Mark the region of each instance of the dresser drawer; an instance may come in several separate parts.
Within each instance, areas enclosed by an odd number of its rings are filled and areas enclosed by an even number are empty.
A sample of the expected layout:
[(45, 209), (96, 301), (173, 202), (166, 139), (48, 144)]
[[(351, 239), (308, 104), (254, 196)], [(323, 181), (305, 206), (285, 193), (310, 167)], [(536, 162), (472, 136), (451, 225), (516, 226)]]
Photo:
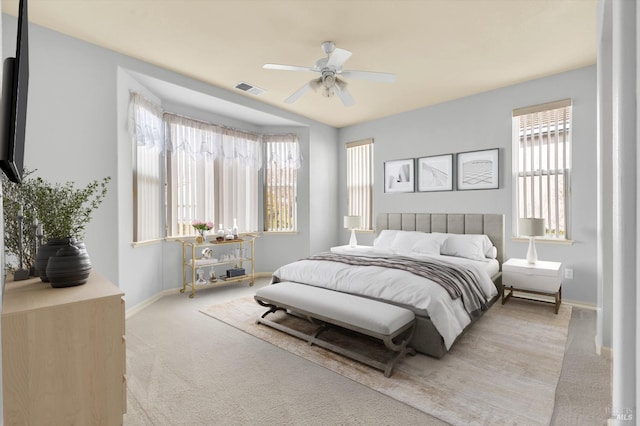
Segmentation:
[(557, 292), (561, 283), (559, 276), (551, 276), (532, 273), (528, 273), (507, 271), (503, 271), (503, 284), (506, 288), (512, 286), (517, 289), (529, 290), (553, 293)]

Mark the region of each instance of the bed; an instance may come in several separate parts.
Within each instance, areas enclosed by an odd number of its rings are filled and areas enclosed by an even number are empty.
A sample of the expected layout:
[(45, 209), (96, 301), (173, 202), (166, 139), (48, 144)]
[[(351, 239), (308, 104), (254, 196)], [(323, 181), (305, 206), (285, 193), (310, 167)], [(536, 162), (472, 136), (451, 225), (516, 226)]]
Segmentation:
[[(383, 213), (376, 217), (376, 238), (372, 247), (334, 248), (331, 253), (323, 253), (279, 267), (273, 274), (272, 283), (285, 281), (305, 284), (368, 298), (409, 309), (416, 315), (415, 329), (409, 345), (418, 352), (435, 357), (442, 357), (465, 331), (497, 300), (502, 291), (501, 268), (504, 257), (504, 216), (499, 214)], [(456, 290), (446, 286), (447, 279), (432, 274), (450, 275), (454, 273), (472, 277), (471, 290), (463, 290), (463, 296), (453, 297)], [(421, 266), (428, 261), (428, 267)]]

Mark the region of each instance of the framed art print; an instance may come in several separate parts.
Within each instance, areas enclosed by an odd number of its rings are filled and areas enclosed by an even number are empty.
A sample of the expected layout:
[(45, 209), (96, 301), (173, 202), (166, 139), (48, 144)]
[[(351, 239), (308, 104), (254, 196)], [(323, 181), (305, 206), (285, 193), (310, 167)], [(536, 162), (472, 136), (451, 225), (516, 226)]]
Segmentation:
[(384, 183), (385, 193), (410, 192), (415, 192), (414, 171), (414, 159), (404, 159), (402, 160), (398, 160), (388, 161), (384, 163)]
[(499, 189), (499, 149), (494, 149), (466, 152), (457, 154), (457, 190), (495, 189)]
[(417, 179), (419, 192), (440, 191), (453, 191), (453, 154), (446, 154), (446, 155), (423, 157), (417, 159)]

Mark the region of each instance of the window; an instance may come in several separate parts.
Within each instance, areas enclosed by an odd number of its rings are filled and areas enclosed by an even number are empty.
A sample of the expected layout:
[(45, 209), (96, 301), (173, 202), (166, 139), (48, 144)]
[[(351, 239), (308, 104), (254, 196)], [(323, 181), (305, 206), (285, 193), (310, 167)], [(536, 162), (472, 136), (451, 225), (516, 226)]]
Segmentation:
[(513, 134), (514, 186), (516, 194), (516, 216), (514, 220), (516, 235), (520, 235), (517, 229), (518, 218), (545, 218), (546, 238), (569, 239), (569, 214), (571, 139), (571, 100), (564, 100), (547, 104), (517, 109), (513, 111)]
[(161, 207), (163, 203), (163, 162), (164, 140), (162, 113), (161, 108), (137, 93), (132, 92), (130, 99), (130, 132), (134, 147), (133, 183), (134, 203), (134, 229), (133, 241), (138, 242), (157, 239), (164, 237), (162, 222), (163, 216)]
[(297, 192), (297, 170), (301, 166), (302, 158), (299, 147), (297, 136), (293, 135), (264, 135), (263, 140), (266, 160), (264, 176), (264, 203), (265, 207), (264, 230), (270, 232), (297, 232), (297, 206), (296, 202)]
[(347, 154), (347, 194), (348, 198), (347, 211), (348, 216), (361, 216), (361, 230), (373, 230), (372, 215), (373, 171), (373, 138), (359, 141), (346, 144)]
[(216, 145), (216, 126), (171, 114), (165, 114), (166, 130), (169, 154), (167, 158), (167, 219), (168, 235), (174, 236), (195, 235), (195, 231), (191, 225), (194, 220), (213, 222), (216, 218), (216, 198), (215, 175), (216, 169), (215, 156), (218, 152), (213, 149)]
[(236, 220), (240, 232), (256, 232), (258, 228), (258, 174), (261, 166), (260, 135), (222, 127), (172, 114), (164, 114), (169, 154), (167, 164), (167, 179), (168, 183), (167, 202), (168, 234), (174, 236), (195, 235), (195, 231), (191, 225), (194, 220), (210, 221), (229, 230)]
[(217, 226), (221, 225), (228, 231), (236, 221), (240, 232), (258, 232), (260, 212), (259, 199), (263, 138), (267, 147), (266, 151), (269, 162), (269, 169), (265, 192), (268, 202), (265, 209), (270, 217), (275, 217), (267, 231), (296, 231), (296, 205), (297, 171), (302, 161), (296, 135), (262, 135), (216, 125), (165, 112), (138, 94), (132, 92), (130, 104), (130, 127), (136, 154), (134, 169), (134, 242), (163, 238), (167, 236), (185, 236), (196, 235), (191, 223), (195, 220), (212, 222)]

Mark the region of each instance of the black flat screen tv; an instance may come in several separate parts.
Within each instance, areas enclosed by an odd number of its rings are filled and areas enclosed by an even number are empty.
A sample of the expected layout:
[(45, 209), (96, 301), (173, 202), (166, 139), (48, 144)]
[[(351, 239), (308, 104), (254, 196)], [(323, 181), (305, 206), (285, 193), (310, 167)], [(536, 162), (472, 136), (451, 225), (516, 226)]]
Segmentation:
[(16, 56), (6, 58), (3, 65), (2, 94), (0, 117), (0, 168), (12, 182), (21, 183), (24, 159), (25, 137), (29, 72), (28, 34), (28, 23), (27, 0), (21, 0), (19, 7)]

